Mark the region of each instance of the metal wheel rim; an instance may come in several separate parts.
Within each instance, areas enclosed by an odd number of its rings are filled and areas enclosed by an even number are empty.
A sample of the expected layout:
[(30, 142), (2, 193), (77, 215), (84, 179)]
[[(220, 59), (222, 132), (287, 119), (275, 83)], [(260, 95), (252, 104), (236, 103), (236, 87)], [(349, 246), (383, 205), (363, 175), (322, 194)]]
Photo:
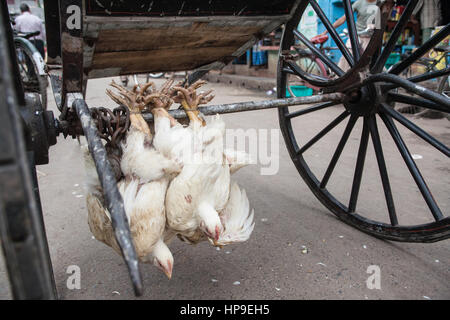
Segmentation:
[[(390, 240), (412, 242), (432, 242), (448, 238), (450, 237), (450, 217), (446, 217), (438, 221), (414, 226), (408, 226), (392, 225), (368, 219), (356, 212), (351, 212), (325, 188), (320, 187), (321, 183), (312, 171), (302, 155), (297, 153), (299, 149), (297, 142), (291, 123), (291, 119), (288, 115), (288, 108), (281, 108), (279, 112), (280, 127), (292, 160), (300, 174), (314, 194), (327, 208), (345, 222), (360, 230), (375, 236)], [(301, 2), (292, 20), (286, 24), (280, 48), (280, 56), (288, 49), (294, 37), (290, 34), (298, 23), (308, 3), (313, 4), (314, 0), (310, 1), (305, 1)], [(281, 98), (285, 96), (287, 81), (286, 65), (280, 57), (278, 68), (278, 78), (277, 85), (278, 97)], [(418, 1), (410, 0), (410, 5), (412, 5)], [(344, 6), (350, 5), (345, 1)]]

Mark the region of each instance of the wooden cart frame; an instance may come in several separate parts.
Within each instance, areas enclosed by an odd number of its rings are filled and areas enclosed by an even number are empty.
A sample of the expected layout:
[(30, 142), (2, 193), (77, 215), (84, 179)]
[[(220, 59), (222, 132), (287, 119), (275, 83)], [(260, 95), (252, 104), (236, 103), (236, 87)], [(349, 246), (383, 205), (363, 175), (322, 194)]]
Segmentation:
[[(161, 71), (194, 70), (186, 81), (192, 83), (210, 70), (222, 67), (243, 53), (264, 35), (284, 24), (284, 31), (279, 54), (277, 85), (278, 99), (211, 106), (200, 108), (205, 115), (272, 108), (278, 108), (280, 125), (289, 153), (301, 176), (320, 201), (343, 221), (365, 232), (384, 239), (413, 242), (431, 242), (450, 238), (450, 218), (442, 213), (396, 127), (394, 119), (449, 158), (449, 148), (396, 111), (392, 106), (394, 102), (403, 102), (446, 113), (450, 112), (450, 101), (448, 97), (421, 86), (421, 82), (450, 74), (449, 68), (407, 78), (400, 76), (403, 71), (450, 34), (450, 24), (446, 26), (407, 58), (387, 71), (383, 68), (399, 36), (407, 23), (418, 0), (406, 0), (406, 9), (383, 48), (382, 35), (395, 0), (385, 0), (367, 49), (360, 51), (354, 19), (347, 19), (352, 50), (347, 48), (315, 0), (278, 0), (265, 3), (258, 1), (177, 1), (123, 1), (61, 0), (45, 2), (48, 53), (47, 70), (60, 114), (56, 120), (51, 111), (43, 110), (36, 95), (24, 93), (18, 74), (6, 3), (2, 1), (0, 19), (0, 91), (6, 98), (1, 102), (0, 135), (0, 234), (14, 298), (52, 299), (57, 297), (41, 208), (35, 166), (47, 163), (49, 146), (56, 144), (56, 135), (72, 136), (85, 135), (96, 165), (115, 233), (126, 263), (136, 295), (142, 295), (143, 289), (139, 267), (122, 201), (102, 138), (110, 142), (114, 133), (123, 134), (129, 124), (124, 108), (113, 111), (88, 107), (84, 99), (88, 79), (102, 77)], [(428, 206), (435, 221), (424, 225), (402, 226), (398, 222), (377, 125), (377, 116), (385, 124)], [(373, 142), (387, 206), (390, 223), (372, 221), (355, 212), (369, 137)], [(342, 204), (327, 190), (326, 186), (354, 126), (359, 119), (363, 124), (349, 204)], [(307, 5), (311, 5), (352, 69), (345, 72), (318, 49), (297, 27)], [(307, 149), (347, 118), (348, 122), (323, 178), (316, 178), (303, 155)], [(309, 141), (300, 147), (291, 125), (291, 119), (339, 104), (343, 105), (343, 112)], [(295, 61), (296, 42), (306, 47), (334, 72), (334, 77), (318, 76), (302, 69)], [(293, 75), (320, 89), (320, 95), (286, 98), (288, 79)], [(353, 17), (351, 0), (343, 0), (346, 17)], [(288, 107), (302, 104), (314, 105), (292, 112)], [(177, 118), (185, 117), (184, 111), (172, 109), (171, 114)], [(413, 93), (414, 97), (399, 93), (397, 88)], [(146, 121), (152, 121), (152, 114), (143, 114)]]

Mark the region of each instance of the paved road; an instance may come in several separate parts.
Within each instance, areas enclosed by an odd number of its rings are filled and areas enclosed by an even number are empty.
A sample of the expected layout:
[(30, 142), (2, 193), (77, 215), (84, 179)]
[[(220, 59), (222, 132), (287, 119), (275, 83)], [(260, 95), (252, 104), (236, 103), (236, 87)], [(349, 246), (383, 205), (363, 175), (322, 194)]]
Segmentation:
[[(143, 299), (450, 299), (450, 240), (431, 244), (412, 244), (383, 241), (360, 232), (342, 223), (319, 202), (301, 179), (290, 159), (279, 131), (276, 109), (224, 116), (228, 126), (234, 128), (274, 130), (273, 166), (279, 158), (279, 169), (277, 175), (261, 175), (261, 163), (242, 169), (234, 178), (246, 189), (251, 203), (255, 210), (256, 224), (252, 237), (248, 242), (217, 250), (206, 243), (191, 247), (177, 240), (170, 245), (175, 259), (173, 278), (169, 280), (152, 266), (141, 265), (146, 290)], [(58, 291), (62, 299), (134, 299), (125, 265), (112, 249), (93, 239), (88, 228), (83, 183), (84, 172), (78, 142), (59, 137), (57, 145), (51, 149), (49, 165), (39, 167), (39, 181), (47, 231)], [(424, 223), (430, 219), (426, 206), (385, 130), (381, 130), (382, 141), (388, 143), (384, 147), (401, 224)], [(450, 202), (448, 194), (450, 182), (448, 161), (444, 156), (432, 152), (428, 145), (405, 130), (401, 130), (411, 152), (416, 155), (418, 163), (444, 213), (449, 214)], [(387, 221), (385, 204), (372, 148), (369, 144), (368, 156), (357, 210), (369, 217)], [(338, 199), (347, 202), (353, 173), (360, 128), (358, 124), (342, 157), (330, 182), (329, 188)], [(307, 159), (313, 161), (312, 169), (322, 176), (345, 125), (341, 125), (308, 152)], [(341, 111), (337, 108), (333, 108), (295, 121), (294, 130), (305, 142)], [(216, 94), (215, 103), (268, 99), (263, 93), (213, 84)], [(103, 79), (89, 82), (87, 102), (91, 106), (114, 106), (104, 93), (108, 80)], [(449, 145), (450, 139), (450, 122), (446, 120), (421, 120), (417, 122)], [(78, 265), (81, 271), (81, 290), (69, 290), (66, 285), (67, 269), (71, 265)], [(366, 284), (370, 265), (379, 266), (381, 274), (381, 289), (369, 289)], [(0, 261), (0, 299), (10, 298), (3, 261)], [(268, 140), (266, 131), (258, 131), (262, 147)]]

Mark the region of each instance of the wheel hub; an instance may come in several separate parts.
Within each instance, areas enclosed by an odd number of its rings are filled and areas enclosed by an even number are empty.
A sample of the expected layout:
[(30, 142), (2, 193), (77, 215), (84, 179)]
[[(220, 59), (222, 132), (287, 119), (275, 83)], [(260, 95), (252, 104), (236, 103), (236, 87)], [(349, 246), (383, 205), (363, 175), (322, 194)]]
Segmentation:
[(370, 115), (376, 113), (380, 100), (376, 89), (374, 85), (368, 85), (352, 91), (347, 94), (347, 100), (344, 104), (346, 110), (350, 112), (352, 115), (356, 115), (361, 117)]

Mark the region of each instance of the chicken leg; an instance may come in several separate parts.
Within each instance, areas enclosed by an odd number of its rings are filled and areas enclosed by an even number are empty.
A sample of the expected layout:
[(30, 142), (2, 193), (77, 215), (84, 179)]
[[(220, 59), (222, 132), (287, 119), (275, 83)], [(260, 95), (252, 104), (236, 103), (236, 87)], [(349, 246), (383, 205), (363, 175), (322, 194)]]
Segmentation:
[[(152, 81), (144, 85), (141, 91), (143, 96), (143, 102), (150, 110), (155, 117), (164, 117), (169, 119), (172, 127), (178, 124), (177, 120), (172, 116), (168, 112), (168, 111), (173, 103), (174, 102), (171, 97), (173, 94), (173, 90), (171, 87), (174, 81), (173, 79), (169, 79), (169, 80), (165, 82), (159, 91), (157, 91)], [(150, 89), (149, 93), (146, 92)]]
[(188, 87), (174, 86), (173, 88), (178, 94), (172, 99), (176, 102), (180, 103), (188, 116), (190, 121), (201, 124), (201, 126), (205, 126), (206, 124), (205, 120), (199, 117), (200, 112), (198, 110), (198, 106), (201, 104), (206, 104), (214, 98), (214, 95), (211, 95), (212, 89), (204, 93), (197, 94), (196, 90), (202, 86), (207, 82), (203, 80), (199, 80)]
[(130, 113), (130, 121), (131, 125), (137, 129), (150, 137), (152, 136), (148, 125), (142, 116), (141, 112), (146, 106), (142, 94), (142, 88), (139, 92), (138, 87), (140, 86), (136, 84), (133, 88), (132, 91), (128, 90), (114, 82), (113, 79), (110, 85), (118, 90), (118, 94), (113, 93), (111, 90), (107, 89), (106, 90), (107, 95), (114, 101), (119, 104), (125, 105), (129, 109)]

